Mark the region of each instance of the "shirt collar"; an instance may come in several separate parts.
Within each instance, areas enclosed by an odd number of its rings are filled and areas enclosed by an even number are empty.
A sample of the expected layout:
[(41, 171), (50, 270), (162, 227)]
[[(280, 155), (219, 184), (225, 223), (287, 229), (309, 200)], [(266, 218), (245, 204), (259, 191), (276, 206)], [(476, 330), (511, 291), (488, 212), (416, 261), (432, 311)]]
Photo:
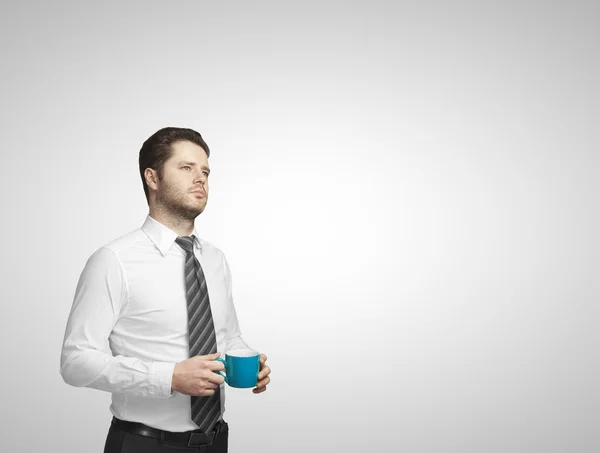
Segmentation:
[[(165, 256), (177, 238), (178, 234), (153, 218), (148, 214), (144, 223), (142, 229), (153, 242), (163, 256)], [(201, 253), (203, 252), (201, 241), (195, 225), (194, 226), (194, 230), (192, 234), (195, 236), (195, 243)]]

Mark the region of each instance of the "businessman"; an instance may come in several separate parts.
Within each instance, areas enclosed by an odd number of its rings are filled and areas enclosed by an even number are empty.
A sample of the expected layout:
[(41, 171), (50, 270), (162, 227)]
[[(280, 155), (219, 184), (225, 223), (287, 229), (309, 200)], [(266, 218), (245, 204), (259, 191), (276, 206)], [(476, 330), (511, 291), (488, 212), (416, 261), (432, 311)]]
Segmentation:
[[(199, 133), (190, 129), (167, 127), (159, 130), (145, 141), (139, 153), (139, 168), (149, 212), (142, 226), (100, 248), (90, 256), (80, 276), (66, 328), (62, 350), (60, 371), (64, 381), (72, 386), (94, 388), (112, 393), (111, 412), (113, 416), (104, 447), (104, 453), (205, 452), (227, 452), (229, 426), (223, 418), (225, 407), (224, 379), (218, 372), (225, 368), (217, 359), (223, 352), (235, 349), (251, 349), (242, 338), (232, 296), (232, 279), (229, 265), (222, 251), (202, 238), (194, 221), (205, 209), (209, 193), (209, 148)], [(254, 394), (264, 393), (270, 380), (270, 371), (265, 354), (260, 354), (260, 368)]]

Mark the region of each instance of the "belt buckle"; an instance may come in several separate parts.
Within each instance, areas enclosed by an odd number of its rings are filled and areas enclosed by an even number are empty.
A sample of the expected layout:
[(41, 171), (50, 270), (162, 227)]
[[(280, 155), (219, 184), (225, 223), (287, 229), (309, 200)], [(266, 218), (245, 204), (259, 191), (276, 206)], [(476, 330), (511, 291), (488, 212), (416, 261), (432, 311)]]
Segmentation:
[(188, 447), (192, 447), (205, 446), (212, 445), (216, 432), (210, 432), (208, 433), (190, 433), (188, 441)]

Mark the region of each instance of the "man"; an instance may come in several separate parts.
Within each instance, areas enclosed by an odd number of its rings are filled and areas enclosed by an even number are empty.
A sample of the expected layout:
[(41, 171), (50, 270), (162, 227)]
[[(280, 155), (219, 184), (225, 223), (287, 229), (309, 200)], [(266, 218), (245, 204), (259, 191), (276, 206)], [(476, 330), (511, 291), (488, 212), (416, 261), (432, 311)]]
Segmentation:
[[(233, 302), (231, 274), (226, 258), (218, 248), (201, 238), (195, 226), (195, 218), (205, 210), (209, 192), (209, 149), (199, 133), (191, 129), (165, 128), (158, 131), (143, 144), (139, 154), (139, 170), (150, 211), (143, 226), (105, 245), (91, 255), (81, 274), (66, 328), (61, 358), (61, 375), (68, 384), (112, 392), (111, 411), (113, 418), (107, 437), (104, 452), (143, 453), (182, 451), (227, 452), (228, 426), (222, 416), (225, 408), (224, 379), (218, 372), (225, 368), (217, 359), (222, 351), (249, 348), (242, 338)], [(264, 392), (271, 378), (265, 355), (260, 353), (260, 368), (254, 394)], [(106, 351), (107, 342), (112, 354)]]

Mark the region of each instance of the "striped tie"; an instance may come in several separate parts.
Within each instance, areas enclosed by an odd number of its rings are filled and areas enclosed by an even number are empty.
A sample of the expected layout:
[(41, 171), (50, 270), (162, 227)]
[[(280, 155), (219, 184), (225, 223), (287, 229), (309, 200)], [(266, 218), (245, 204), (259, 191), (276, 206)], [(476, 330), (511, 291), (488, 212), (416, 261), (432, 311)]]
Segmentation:
[[(205, 355), (217, 352), (216, 336), (210, 307), (209, 298), (206, 282), (202, 268), (193, 251), (194, 236), (177, 237), (176, 242), (186, 253), (184, 272), (186, 291), (188, 315), (189, 348), (190, 356)], [(220, 387), (216, 386), (213, 396), (191, 396), (191, 418), (203, 432), (210, 432), (221, 416)]]

